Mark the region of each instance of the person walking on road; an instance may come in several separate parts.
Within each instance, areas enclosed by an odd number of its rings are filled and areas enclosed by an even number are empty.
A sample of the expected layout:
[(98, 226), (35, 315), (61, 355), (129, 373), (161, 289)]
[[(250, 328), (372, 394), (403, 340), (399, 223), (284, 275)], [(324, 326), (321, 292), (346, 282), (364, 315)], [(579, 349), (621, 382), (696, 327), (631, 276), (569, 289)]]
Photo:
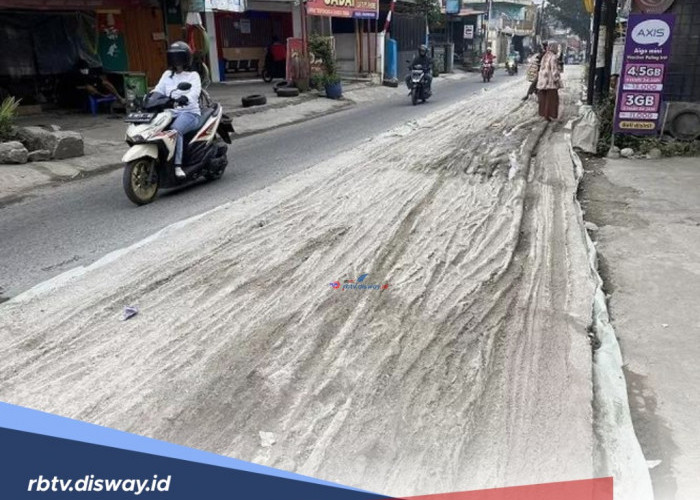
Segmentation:
[(559, 65), (557, 44), (550, 42), (545, 53), (542, 58), (538, 75), (537, 84), (539, 103), (539, 115), (549, 121), (553, 121), (558, 119), (559, 111), (559, 97), (558, 90), (562, 88), (561, 73)]
[(542, 58), (546, 51), (547, 45), (546, 41), (541, 45), (538, 53), (534, 55), (534, 57), (530, 66), (528, 69), (528, 78), (531, 82), (528, 90), (526, 96), (521, 100), (527, 101), (531, 95), (535, 94), (537, 90), (537, 80)]

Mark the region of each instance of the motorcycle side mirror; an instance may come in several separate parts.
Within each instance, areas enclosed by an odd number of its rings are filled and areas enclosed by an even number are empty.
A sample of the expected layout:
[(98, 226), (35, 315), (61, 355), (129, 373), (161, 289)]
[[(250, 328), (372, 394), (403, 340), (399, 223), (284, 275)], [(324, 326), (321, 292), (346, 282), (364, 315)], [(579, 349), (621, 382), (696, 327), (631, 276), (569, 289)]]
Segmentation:
[(182, 91), (186, 91), (190, 90), (192, 86), (191, 83), (187, 82), (180, 82), (177, 87), (177, 89)]

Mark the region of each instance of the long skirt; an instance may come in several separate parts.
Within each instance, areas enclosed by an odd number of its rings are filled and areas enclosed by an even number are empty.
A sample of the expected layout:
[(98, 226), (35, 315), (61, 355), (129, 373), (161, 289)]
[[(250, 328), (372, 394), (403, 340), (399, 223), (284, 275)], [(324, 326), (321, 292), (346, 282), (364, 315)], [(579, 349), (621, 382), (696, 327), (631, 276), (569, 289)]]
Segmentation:
[(557, 89), (545, 89), (539, 91), (538, 95), (539, 103), (539, 115), (548, 120), (557, 120), (559, 113), (559, 97)]

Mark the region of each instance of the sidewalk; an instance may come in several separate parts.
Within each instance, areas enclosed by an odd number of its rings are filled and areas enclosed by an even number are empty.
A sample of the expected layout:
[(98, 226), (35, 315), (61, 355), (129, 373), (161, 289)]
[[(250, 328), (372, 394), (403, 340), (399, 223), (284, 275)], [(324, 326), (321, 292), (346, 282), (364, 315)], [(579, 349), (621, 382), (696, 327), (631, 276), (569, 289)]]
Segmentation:
[(669, 158), (660, 160), (594, 160), (588, 163), (582, 186), (582, 202), (592, 235), (596, 241), (612, 319), (622, 349), (632, 415), (637, 435), (650, 466), (656, 500), (664, 500), (700, 498), (700, 439), (698, 413), (700, 406), (700, 341), (700, 310), (697, 305), (700, 294), (700, 172), (698, 158)]
[[(121, 166), (121, 157), (127, 149), (124, 139), (126, 127), (122, 115), (109, 116), (102, 114), (95, 117), (90, 115), (64, 111), (17, 118), (17, 125), (22, 126), (55, 124), (64, 130), (78, 131), (83, 135), (85, 146), (85, 156), (68, 160), (32, 163), (21, 165), (0, 165), (4, 183), (0, 187), (0, 206), (13, 202), (37, 188), (101, 173)], [(319, 91), (311, 91), (296, 97), (278, 97), (273, 90), (274, 81), (268, 84), (258, 80), (242, 80), (214, 84), (208, 89), (212, 99), (222, 104), (225, 113), (232, 117), (237, 137), (247, 136), (283, 126), (299, 123), (340, 111), (359, 103), (387, 98), (398, 93), (396, 88), (372, 85), (364, 82), (348, 82), (343, 84), (344, 98), (339, 100), (326, 99)], [(267, 99), (267, 105), (243, 108), (241, 98), (253, 94), (263, 94)], [(441, 81), (451, 81), (468, 78), (469, 73), (459, 71), (453, 74), (442, 75), (434, 81), (439, 86)]]

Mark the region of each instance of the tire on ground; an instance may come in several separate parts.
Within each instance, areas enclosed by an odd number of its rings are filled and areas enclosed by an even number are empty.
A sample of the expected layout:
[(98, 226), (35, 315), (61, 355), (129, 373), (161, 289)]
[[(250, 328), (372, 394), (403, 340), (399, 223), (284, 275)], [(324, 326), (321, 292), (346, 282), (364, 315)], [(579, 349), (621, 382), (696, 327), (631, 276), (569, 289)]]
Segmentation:
[(274, 84), (273, 88), (276, 93), (280, 88), (288, 87), (290, 86), (289, 82), (285, 80), (285, 81), (278, 82)]
[(299, 89), (292, 87), (280, 87), (277, 91), (277, 95), (280, 97), (295, 97), (299, 95), (300, 94)]
[(263, 105), (267, 103), (266, 97), (262, 95), (251, 95), (242, 98), (242, 103), (243, 107), (247, 107)]

